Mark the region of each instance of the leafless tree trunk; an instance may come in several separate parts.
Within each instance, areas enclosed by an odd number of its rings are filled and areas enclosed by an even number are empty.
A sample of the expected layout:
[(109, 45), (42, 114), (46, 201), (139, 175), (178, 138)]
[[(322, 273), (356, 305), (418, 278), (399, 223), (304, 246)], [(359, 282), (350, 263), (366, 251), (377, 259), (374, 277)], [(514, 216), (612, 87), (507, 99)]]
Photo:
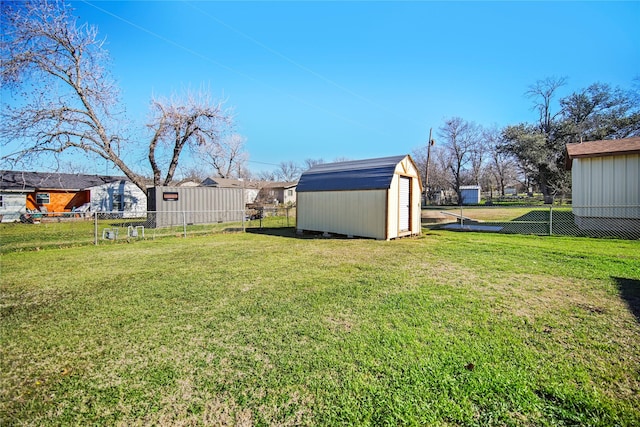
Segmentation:
[[(482, 175), (484, 174), (486, 163), (486, 156), (488, 148), (486, 145), (484, 140), (480, 136), (473, 145), (470, 153), (471, 173), (473, 179), (474, 185), (479, 185), (481, 180)], [(482, 129), (478, 128), (478, 136), (482, 134)]]
[(256, 178), (261, 181), (276, 181), (276, 175), (274, 171), (264, 170), (260, 171), (256, 174)]
[[(124, 161), (121, 152), (130, 152), (135, 146), (124, 130), (124, 116), (118, 100), (118, 90), (106, 67), (108, 56), (98, 35), (97, 28), (86, 24), (79, 24), (68, 4), (58, 0), (38, 0), (12, 3), (2, 2), (1, 82), (14, 96), (16, 102), (4, 104), (1, 113), (0, 136), (8, 143), (2, 158), (3, 163), (14, 164), (44, 155), (57, 156), (61, 153), (76, 150), (92, 153), (111, 162), (145, 193), (148, 182), (143, 173), (136, 171)], [(219, 103), (212, 103), (207, 96), (188, 95), (185, 103), (153, 100), (152, 104), (154, 116), (148, 125), (153, 135), (148, 146), (148, 156), (154, 185), (168, 184), (173, 178), (181, 154), (186, 146), (205, 144), (219, 137), (222, 128), (230, 122), (230, 118)]]
[(483, 134), (484, 142), (487, 148), (490, 159), (489, 170), (495, 181), (499, 190), (501, 196), (505, 196), (505, 187), (516, 179), (515, 162), (511, 155), (501, 149), (503, 142), (501, 131), (496, 127), (484, 129)]
[(213, 169), (214, 174), (222, 178), (245, 178), (247, 174), (246, 164), (248, 160), (248, 153), (244, 150), (246, 139), (238, 134), (233, 134), (220, 139), (212, 139), (197, 147), (197, 157)]
[(560, 111), (552, 115), (551, 112), (551, 102), (556, 94), (557, 89), (565, 85), (568, 80), (564, 77), (559, 78), (549, 77), (542, 80), (538, 80), (535, 84), (531, 85), (525, 94), (530, 98), (534, 99), (534, 108), (539, 112), (539, 128), (548, 138), (553, 128), (553, 123), (555, 119), (560, 113)]
[(305, 169), (309, 169), (314, 166), (316, 165), (323, 164), (325, 163), (324, 159), (321, 158), (317, 159), (308, 158), (304, 160), (304, 165)]
[(450, 174), (451, 184), (458, 196), (458, 203), (462, 202), (460, 187), (463, 183), (464, 176), (467, 172), (467, 166), (471, 160), (471, 156), (474, 149), (479, 140), (478, 128), (474, 123), (466, 121), (459, 117), (455, 117), (447, 120), (439, 130), (440, 139), (442, 140), (443, 152), (445, 156), (446, 166)]

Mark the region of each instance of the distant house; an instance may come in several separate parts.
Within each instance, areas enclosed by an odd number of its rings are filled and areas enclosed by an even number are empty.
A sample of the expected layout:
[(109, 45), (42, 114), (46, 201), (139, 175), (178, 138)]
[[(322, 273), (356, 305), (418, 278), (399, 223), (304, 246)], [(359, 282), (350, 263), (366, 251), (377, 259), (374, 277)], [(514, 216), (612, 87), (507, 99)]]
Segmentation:
[(314, 166), (302, 174), (297, 187), (297, 228), (299, 232), (312, 231), (387, 240), (400, 237), (421, 234), (421, 199), (422, 187), (417, 167), (409, 155), (390, 157), (333, 163), (327, 163)]
[(196, 187), (201, 186), (201, 184), (200, 180), (193, 178), (186, 178), (176, 183), (175, 186), (180, 187)]
[(593, 141), (566, 145), (567, 169), (572, 170), (572, 202), (576, 225), (583, 229), (596, 230), (624, 230), (630, 227), (640, 227), (640, 136), (626, 139)]
[(245, 205), (254, 203), (260, 190), (260, 182), (256, 181), (232, 179), (213, 177), (209, 177), (202, 181), (203, 186), (219, 188), (227, 188), (242, 189), (244, 194), (244, 201)]
[(251, 205), (296, 204), (296, 193), (295, 188), (298, 182), (283, 182), (261, 181), (230, 179), (214, 177), (208, 177), (202, 183), (203, 186), (207, 186), (221, 188), (240, 188), (244, 190), (245, 200), (245, 204)]
[(256, 199), (256, 203), (272, 205), (277, 205), (282, 204), (291, 206), (296, 204), (296, 192), (297, 182), (263, 182), (263, 183)]
[(60, 213), (76, 211), (113, 211), (120, 212), (125, 216), (135, 216), (146, 210), (146, 196), (138, 187), (123, 177), (111, 176), (20, 171), (10, 171), (2, 170), (0, 180), (0, 213), (3, 222), (19, 221), (21, 215), (31, 211), (36, 211), (50, 213)]

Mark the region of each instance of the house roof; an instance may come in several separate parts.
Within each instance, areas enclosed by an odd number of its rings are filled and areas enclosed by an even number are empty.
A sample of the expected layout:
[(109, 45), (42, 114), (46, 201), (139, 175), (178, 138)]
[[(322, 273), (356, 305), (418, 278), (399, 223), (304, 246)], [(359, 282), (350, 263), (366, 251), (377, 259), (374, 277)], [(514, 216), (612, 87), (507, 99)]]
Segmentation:
[(318, 164), (303, 173), (298, 183), (297, 192), (326, 191), (359, 190), (389, 189), (397, 166), (407, 155), (342, 162)]
[(272, 188), (290, 188), (296, 186), (298, 182), (285, 182), (263, 181), (240, 180), (236, 179), (230, 179), (215, 177), (208, 177), (202, 183), (203, 186), (212, 186), (226, 188), (244, 188), (249, 189)]
[(566, 144), (567, 158), (566, 165), (567, 169), (571, 169), (573, 158), (584, 158), (636, 154), (640, 153), (640, 137), (634, 137), (630, 138), (610, 140), (591, 141), (579, 143)]
[(48, 190), (57, 190), (78, 191), (116, 181), (127, 180), (125, 177), (117, 176), (91, 175), (44, 172), (14, 171), (2, 170), (0, 173), (0, 189), (7, 191), (25, 191)]
[(282, 188), (286, 189), (290, 188), (295, 187), (299, 184), (298, 183), (297, 181), (286, 182), (264, 181), (262, 183), (262, 187), (265, 188)]
[(613, 140), (609, 140), (591, 141), (580, 143), (567, 144), (567, 152), (571, 158), (582, 157), (598, 157), (608, 155), (619, 155), (636, 153), (640, 153), (640, 137), (631, 137), (633, 138), (628, 138)]
[(202, 186), (210, 186), (224, 188), (259, 188), (256, 181), (243, 180), (223, 178), (217, 177), (209, 177), (202, 181)]

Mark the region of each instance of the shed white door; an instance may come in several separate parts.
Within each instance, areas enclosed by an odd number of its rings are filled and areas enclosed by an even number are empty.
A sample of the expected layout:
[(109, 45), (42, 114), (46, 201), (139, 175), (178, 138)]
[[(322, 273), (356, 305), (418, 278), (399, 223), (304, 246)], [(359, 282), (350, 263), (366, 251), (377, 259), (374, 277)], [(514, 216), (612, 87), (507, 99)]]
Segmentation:
[(409, 231), (410, 227), (410, 187), (411, 179), (406, 177), (400, 177), (399, 184), (400, 184), (399, 199), (399, 231)]

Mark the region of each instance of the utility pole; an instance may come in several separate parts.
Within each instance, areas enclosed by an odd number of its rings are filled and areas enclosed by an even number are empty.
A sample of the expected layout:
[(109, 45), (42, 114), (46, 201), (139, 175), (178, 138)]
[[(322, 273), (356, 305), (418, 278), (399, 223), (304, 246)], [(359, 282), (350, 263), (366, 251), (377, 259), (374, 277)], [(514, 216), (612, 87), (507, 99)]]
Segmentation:
[(431, 147), (435, 142), (432, 138), (432, 128), (430, 128), (428, 141), (427, 148), (427, 156), (425, 176), (425, 203), (428, 204), (429, 200), (429, 175), (430, 155)]

